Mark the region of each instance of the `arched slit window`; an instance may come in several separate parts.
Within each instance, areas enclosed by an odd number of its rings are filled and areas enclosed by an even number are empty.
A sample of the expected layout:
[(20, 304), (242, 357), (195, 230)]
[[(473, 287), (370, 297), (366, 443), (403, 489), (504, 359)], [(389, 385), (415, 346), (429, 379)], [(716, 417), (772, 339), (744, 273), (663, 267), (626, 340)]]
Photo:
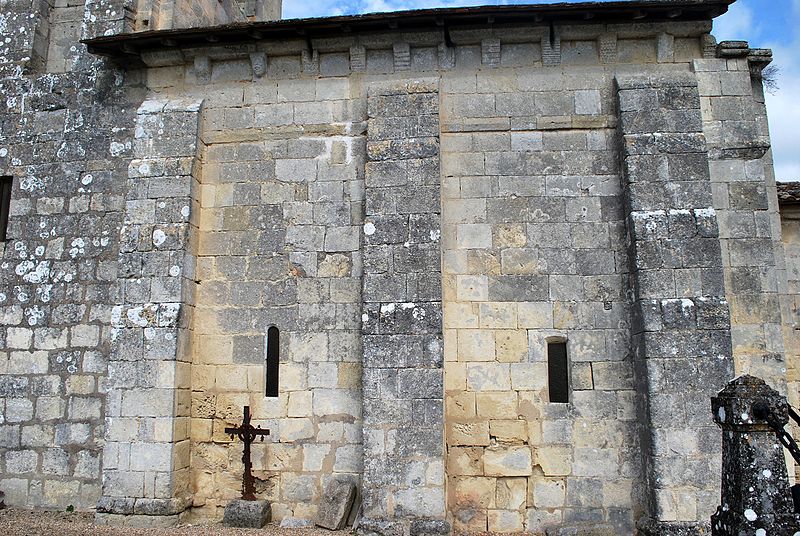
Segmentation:
[(548, 381), (549, 401), (552, 403), (569, 403), (569, 368), (567, 352), (567, 345), (566, 341), (553, 341), (547, 343), (548, 373)]
[(13, 179), (9, 176), (0, 176), (0, 241), (5, 241), (8, 239), (7, 234), (7, 230), (10, 210), (11, 194)]
[(279, 329), (274, 326), (268, 328), (266, 340), (266, 380), (265, 397), (278, 397), (279, 391), (279, 360), (280, 356), (279, 349)]

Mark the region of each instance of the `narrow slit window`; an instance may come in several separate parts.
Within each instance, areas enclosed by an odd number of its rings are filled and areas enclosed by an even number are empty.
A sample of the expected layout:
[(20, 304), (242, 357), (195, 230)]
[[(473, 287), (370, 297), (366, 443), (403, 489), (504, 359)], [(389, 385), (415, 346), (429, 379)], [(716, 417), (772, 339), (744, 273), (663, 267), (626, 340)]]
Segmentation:
[(8, 241), (7, 231), (10, 209), (12, 183), (13, 179), (9, 176), (2, 176), (0, 179), (0, 241)]
[(549, 342), (547, 346), (548, 364), (548, 375), (549, 401), (552, 403), (569, 403), (569, 373), (566, 342)]
[(266, 351), (266, 382), (265, 397), (279, 397), (279, 329), (273, 325), (267, 330)]

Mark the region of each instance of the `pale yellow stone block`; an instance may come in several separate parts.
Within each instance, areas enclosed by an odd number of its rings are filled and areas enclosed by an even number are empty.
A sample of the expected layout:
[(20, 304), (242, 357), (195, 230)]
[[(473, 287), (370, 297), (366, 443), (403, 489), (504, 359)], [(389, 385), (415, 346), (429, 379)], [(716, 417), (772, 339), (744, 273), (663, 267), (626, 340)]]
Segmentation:
[(476, 417), (476, 410), (475, 393), (465, 392), (446, 394), (445, 403), (445, 410), (448, 419), (470, 419)]
[(525, 246), (527, 242), (527, 236), (524, 224), (514, 224), (508, 223), (495, 226), (494, 233), (495, 246), (499, 248), (521, 248)]
[[(303, 446), (303, 471), (310, 472), (315, 472), (322, 471), (329, 453), (331, 450), (331, 445), (323, 444), (315, 445), (307, 444)], [(328, 464), (332, 467), (332, 461)]]
[(468, 273), (475, 274), (498, 275), (502, 272), (502, 267), (500, 258), (490, 250), (467, 250)]
[(310, 417), (312, 414), (312, 391), (297, 391), (289, 393), (288, 412), (288, 417)]
[(212, 436), (211, 441), (214, 443), (230, 443), (233, 441), (228, 433), (225, 432), (225, 428), (238, 424), (231, 419), (230, 421), (218, 419), (214, 419), (212, 426)]
[(291, 445), (276, 443), (267, 448), (267, 470), (272, 471), (302, 471), (303, 449), (302, 445)]
[(86, 375), (72, 375), (66, 380), (65, 385), (66, 394), (70, 395), (77, 394), (94, 394), (96, 388), (96, 384), (94, 376)]
[(676, 493), (671, 489), (656, 489), (655, 500), (656, 514), (660, 520), (669, 521), (678, 521), (678, 504)]
[(280, 438), (281, 442), (290, 442), (312, 438), (314, 434), (314, 427), (311, 419), (305, 418), (290, 418), (288, 419), (282, 419), (280, 423)]
[(185, 362), (176, 362), (175, 379), (175, 387), (179, 389), (191, 389), (192, 385), (192, 364)]
[(591, 362), (586, 363), (572, 363), (571, 379), (572, 385), (571, 384), (573, 390), (590, 390), (594, 388), (593, 377), (593, 367)]
[(509, 414), (507, 419), (495, 420), (490, 420), (490, 436), (494, 437), (497, 441), (505, 443), (526, 443), (529, 437), (528, 424), (525, 420), (514, 420), (510, 419), (514, 414)]
[(244, 391), (248, 384), (247, 369), (240, 365), (232, 365), (230, 366), (220, 366), (216, 368), (216, 374), (215, 383), (218, 390), (225, 391)]
[(216, 186), (212, 184), (201, 184), (200, 199), (200, 203), (202, 208), (209, 208), (215, 206), (216, 194)]
[(489, 423), (485, 421), (483, 422), (449, 422), (447, 425), (447, 441), (448, 445), (461, 446), (484, 446), (489, 445), (490, 441), (489, 436)]
[(484, 471), (487, 476), (526, 476), (532, 474), (532, 458), (530, 446), (492, 446), (484, 450)]
[(495, 361), (495, 339), (494, 332), (486, 330), (458, 330), (458, 357), (459, 361)]
[(279, 369), (280, 387), (281, 391), (294, 391), (307, 389), (307, 367), (301, 363), (279, 363)]
[(447, 474), (452, 476), (473, 475), (478, 476), (483, 474), (483, 448), (479, 447), (451, 447), (448, 449), (447, 462)]
[(480, 392), (476, 393), (476, 398), (477, 414), (479, 418), (492, 419), (500, 419), (517, 416), (517, 393), (513, 391), (509, 392)]
[(501, 362), (511, 363), (515, 363), (526, 360), (528, 352), (528, 336), (526, 331), (522, 330), (502, 330), (495, 332), (495, 338), (496, 342), (495, 347), (496, 359)]
[(524, 510), (527, 504), (528, 488), (528, 479), (524, 477), (518, 477), (516, 478), (498, 478), (496, 490), (496, 504), (497, 508), (508, 510)]
[(178, 435), (174, 433), (173, 418), (155, 418), (153, 425), (153, 436), (155, 441), (160, 442), (173, 442), (173, 437)]
[(576, 328), (578, 325), (578, 306), (577, 302), (553, 302), (553, 327), (556, 329), (565, 329)]
[(488, 277), (484, 275), (458, 275), (456, 278), (456, 293), (458, 301), (488, 301)]
[(572, 448), (569, 446), (541, 446), (536, 449), (536, 464), (540, 466), (545, 476), (566, 476), (571, 473), (572, 465)]
[(517, 326), (517, 304), (506, 302), (479, 303), (480, 323), (480, 328), (499, 329), (515, 329)]
[(446, 276), (442, 278), (442, 297), (443, 303), (453, 303), (458, 301), (457, 290), (457, 283), (455, 277), (448, 277)]
[(310, 503), (301, 503), (296, 504), (294, 508), (294, 516), (303, 519), (313, 519), (317, 516), (318, 506), (319, 505)]
[(476, 304), (470, 303), (446, 303), (444, 306), (444, 328), (479, 328), (479, 317)]
[(445, 362), (453, 362), (458, 360), (457, 330), (453, 329), (443, 329), (444, 345), (443, 354)]
[(542, 398), (539, 392), (521, 391), (518, 394), (518, 413), (520, 417), (532, 422), (538, 421), (541, 417), (541, 411), (540, 409), (543, 405)]
[(252, 392), (250, 398), (251, 413), (261, 419), (274, 419), (288, 416), (288, 409), (289, 393), (285, 392), (279, 393), (279, 397), (265, 397), (263, 392)]
[(263, 366), (247, 366), (247, 373), (248, 389), (252, 392), (265, 393), (266, 381), (265, 370)]
[(692, 491), (676, 491), (677, 499), (677, 504), (676, 515), (678, 520), (692, 520), (697, 519), (697, 495)]
[(473, 362), (467, 364), (467, 388), (471, 391), (509, 391), (511, 388), (509, 364), (505, 363), (489, 362)]
[(512, 388), (519, 391), (536, 391), (545, 389), (547, 386), (547, 364), (540, 362), (530, 363), (532, 362), (523, 362), (521, 363), (514, 363), (510, 364), (510, 369)]
[[(230, 336), (206, 335), (201, 335), (195, 336), (195, 363), (208, 364), (229, 364), (233, 362), (232, 355), (232, 341)], [(205, 330), (203, 313), (201, 308), (195, 308), (201, 310), (195, 312), (195, 322), (199, 325), (203, 325)]]
[(251, 399), (249, 393), (221, 393), (216, 396), (215, 414), (217, 418), (225, 419), (231, 423), (240, 423), (243, 415), (243, 407), (250, 404)]
[(157, 372), (156, 387), (161, 388), (175, 388), (176, 366), (176, 362), (172, 361), (160, 361), (157, 365)]
[(207, 442), (211, 440), (212, 434), (212, 425), (213, 421), (210, 419), (191, 418), (191, 437), (193, 441), (200, 442)]
[(24, 351), (9, 352), (6, 367), (6, 372), (10, 374), (43, 374), (47, 373), (49, 366), (48, 352), (44, 351), (36, 351), (32, 352)]
[(527, 421), (528, 437), (528, 443), (531, 445), (537, 445), (541, 444), (542, 440), (542, 430), (541, 423), (533, 421)]
[(500, 533), (517, 533), (524, 531), (523, 513), (518, 511), (504, 510), (488, 510), (488, 531)]
[[(561, 479), (537, 479), (531, 482), (533, 505), (538, 508), (560, 508), (564, 506), (565, 498), (565, 482)], [(627, 500), (630, 501), (630, 496)]]
[(449, 361), (444, 363), (444, 381), (445, 391), (464, 391), (466, 388), (466, 368), (465, 363), (453, 362)]
[(362, 381), (362, 367), (360, 362), (342, 362), (338, 364), (338, 378), (337, 387), (341, 389), (356, 389), (360, 388)]
[(553, 328), (553, 306), (548, 302), (525, 302), (517, 304), (518, 310), (518, 327), (528, 329), (549, 329)]
[(468, 271), (467, 251), (445, 250), (443, 254), (443, 265), (442, 269), (444, 274), (466, 274)]
[(451, 495), (451, 499), (450, 504), (454, 504), (456, 511), (459, 505), (469, 505), (473, 508), (477, 507), (486, 509), (495, 507), (496, 483), (496, 478), (478, 477), (456, 477), (449, 480), (450, 484), (449, 488)]

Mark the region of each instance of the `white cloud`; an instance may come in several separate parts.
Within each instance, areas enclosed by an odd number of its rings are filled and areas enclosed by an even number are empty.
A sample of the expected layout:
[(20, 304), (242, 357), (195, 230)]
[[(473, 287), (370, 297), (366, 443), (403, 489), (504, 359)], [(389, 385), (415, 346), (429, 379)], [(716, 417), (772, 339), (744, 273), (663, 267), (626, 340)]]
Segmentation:
[(752, 10), (745, 3), (738, 2), (729, 7), (728, 12), (714, 21), (713, 35), (720, 41), (727, 40), (740, 40), (753, 37), (754, 29), (754, 19)]
[(788, 46), (773, 45), (774, 62), (780, 69), (778, 80), (779, 90), (773, 95), (767, 95), (767, 107), (770, 126), (770, 132), (776, 171), (776, 178), (780, 181), (800, 181), (800, 143), (798, 143), (798, 127), (800, 123), (800, 68), (800, 64), (797, 59), (800, 55), (800, 41), (796, 40)]
[[(774, 49), (775, 63), (781, 71), (778, 81), (779, 89), (776, 94), (767, 96), (767, 103), (777, 180), (800, 180), (800, 144), (796, 133), (800, 124), (800, 44), (800, 36), (795, 33), (790, 43), (770, 44), (764, 45)], [(313, 0), (284, 0), (283, 8), (284, 18), (298, 18), (441, 7), (523, 3), (524, 0)], [(760, 46), (764, 38), (775, 38), (773, 34), (759, 22), (760, 17), (747, 2), (740, 1), (731, 5), (728, 12), (714, 21), (714, 35), (719, 40), (749, 40), (752, 46)], [(784, 13), (789, 31), (794, 32), (795, 23), (800, 17), (800, 0), (791, 0), (792, 9)], [(544, 0), (545, 4), (556, 0)]]

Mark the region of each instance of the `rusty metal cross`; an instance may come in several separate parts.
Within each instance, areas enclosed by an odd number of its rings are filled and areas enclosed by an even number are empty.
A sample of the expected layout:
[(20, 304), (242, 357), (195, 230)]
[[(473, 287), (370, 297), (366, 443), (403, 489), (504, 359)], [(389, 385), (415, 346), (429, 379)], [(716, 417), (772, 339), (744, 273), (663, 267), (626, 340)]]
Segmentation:
[(242, 460), (244, 467), (242, 491), (242, 500), (256, 500), (254, 478), (252, 474), (251, 449), (251, 445), (258, 435), (262, 441), (266, 435), (270, 434), (269, 430), (263, 429), (259, 426), (255, 427), (250, 424), (251, 417), (249, 406), (244, 406), (244, 415), (242, 424), (238, 427), (227, 427), (224, 429), (225, 433), (230, 435), (232, 440), (235, 436), (244, 442), (244, 449)]

